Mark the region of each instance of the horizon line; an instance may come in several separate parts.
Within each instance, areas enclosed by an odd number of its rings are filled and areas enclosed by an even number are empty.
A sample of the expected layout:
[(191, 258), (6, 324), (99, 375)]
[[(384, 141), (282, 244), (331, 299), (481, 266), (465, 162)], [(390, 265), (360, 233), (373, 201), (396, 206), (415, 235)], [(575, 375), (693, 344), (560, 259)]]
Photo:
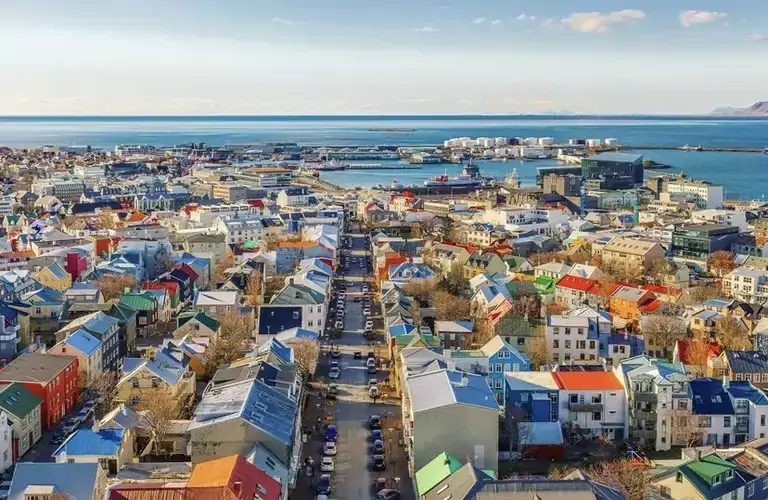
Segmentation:
[(63, 113), (49, 114), (0, 114), (0, 119), (44, 119), (67, 118), (90, 119), (123, 119), (146, 118), (169, 118), (178, 119), (201, 118), (472, 118), (476, 117), (489, 118), (548, 117), (576, 118), (583, 117), (697, 117), (726, 118), (768, 118), (768, 116), (753, 115), (698, 113), (575, 113), (567, 112), (502, 113), (373, 113), (281, 113), (259, 114), (218, 113), (196, 114), (67, 114)]

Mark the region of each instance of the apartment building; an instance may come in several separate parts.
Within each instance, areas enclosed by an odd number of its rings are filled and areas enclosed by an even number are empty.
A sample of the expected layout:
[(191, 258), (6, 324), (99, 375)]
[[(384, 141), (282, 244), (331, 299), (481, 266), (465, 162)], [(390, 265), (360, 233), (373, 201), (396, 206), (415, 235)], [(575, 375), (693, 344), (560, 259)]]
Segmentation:
[(639, 270), (648, 271), (651, 267), (653, 261), (657, 259), (665, 259), (665, 253), (664, 248), (657, 242), (634, 239), (615, 237), (603, 247), (601, 254), (602, 264), (608, 268), (617, 269), (622, 269), (630, 274)]

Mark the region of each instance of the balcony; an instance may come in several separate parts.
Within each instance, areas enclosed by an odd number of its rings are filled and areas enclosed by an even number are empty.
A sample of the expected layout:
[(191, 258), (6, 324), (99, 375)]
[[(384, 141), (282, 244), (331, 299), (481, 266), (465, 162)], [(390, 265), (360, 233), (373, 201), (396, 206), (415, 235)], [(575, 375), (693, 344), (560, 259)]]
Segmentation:
[(748, 433), (749, 431), (749, 425), (745, 423), (746, 424), (736, 424), (734, 427), (734, 432), (739, 433)]
[(741, 415), (748, 414), (749, 412), (749, 407), (747, 406), (736, 406), (735, 409), (735, 413)]
[(635, 410), (634, 415), (635, 420), (648, 421), (656, 421), (657, 417), (656, 412), (652, 411)]
[(595, 412), (603, 412), (603, 403), (574, 403), (570, 402), (572, 403), (568, 403), (568, 409), (573, 412), (586, 412), (590, 413)]
[(634, 392), (633, 397), (634, 401), (643, 402), (649, 402), (656, 403), (658, 400), (658, 394), (651, 392)]
[(656, 430), (644, 429), (632, 429), (630, 433), (633, 436), (639, 439), (651, 439), (655, 440), (657, 435)]

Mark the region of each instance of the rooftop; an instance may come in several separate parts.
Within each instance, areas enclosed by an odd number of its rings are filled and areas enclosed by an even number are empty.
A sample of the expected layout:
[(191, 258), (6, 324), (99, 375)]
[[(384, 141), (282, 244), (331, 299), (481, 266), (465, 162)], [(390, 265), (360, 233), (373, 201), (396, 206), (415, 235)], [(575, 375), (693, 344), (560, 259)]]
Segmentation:
[(492, 392), (484, 378), (478, 375), (461, 373), (456, 371), (441, 370), (413, 375), (407, 379), (414, 412), (418, 412), (458, 404), (488, 409), (498, 411), (499, 407)]
[(552, 374), (555, 381), (560, 389), (569, 390), (624, 390), (623, 386), (612, 372), (556, 372)]
[(77, 359), (73, 356), (35, 353), (25, 353), (0, 370), (0, 382), (35, 382), (44, 384), (49, 382), (59, 373)]

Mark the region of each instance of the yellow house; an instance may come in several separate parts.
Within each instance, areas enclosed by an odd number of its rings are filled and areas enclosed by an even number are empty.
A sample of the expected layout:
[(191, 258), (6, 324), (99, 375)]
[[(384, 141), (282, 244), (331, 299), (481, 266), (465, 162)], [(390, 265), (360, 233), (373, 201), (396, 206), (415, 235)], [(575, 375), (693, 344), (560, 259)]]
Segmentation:
[(117, 391), (116, 404), (125, 403), (135, 410), (147, 409), (153, 399), (160, 398), (177, 400), (182, 407), (195, 396), (195, 372), (189, 369), (184, 368), (180, 363), (166, 355), (161, 351), (155, 360), (139, 358), (124, 358), (122, 376), (117, 385)]
[(42, 268), (33, 274), (33, 278), (44, 286), (63, 292), (72, 287), (72, 276), (58, 263), (54, 263)]

